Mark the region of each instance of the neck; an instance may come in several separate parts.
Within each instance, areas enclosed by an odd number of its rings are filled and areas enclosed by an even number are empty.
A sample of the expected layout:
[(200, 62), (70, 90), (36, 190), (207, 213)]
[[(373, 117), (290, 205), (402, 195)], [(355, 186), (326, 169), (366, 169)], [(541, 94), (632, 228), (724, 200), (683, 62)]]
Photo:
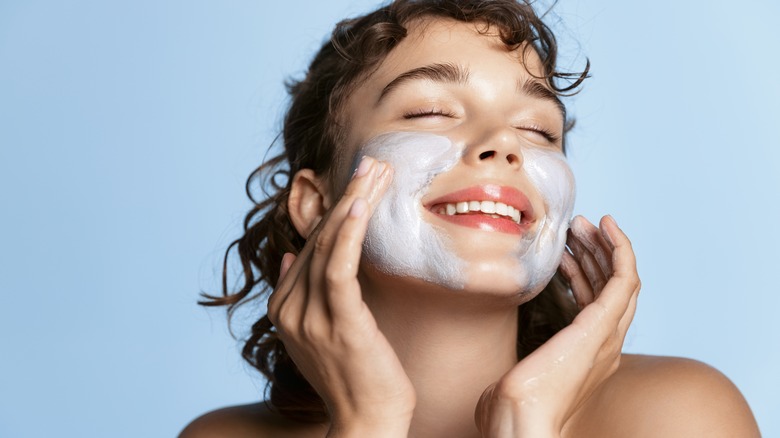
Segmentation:
[(473, 291), (451, 291), (416, 282), (392, 283), (385, 278), (376, 282), (363, 278), (364, 298), (371, 309), (380, 328), (394, 348), (416, 391), (417, 403), (409, 437), (465, 437), (478, 436), (474, 420), (474, 410), (481, 394), (489, 385), (495, 382), (517, 363), (517, 305), (505, 299), (498, 299)]

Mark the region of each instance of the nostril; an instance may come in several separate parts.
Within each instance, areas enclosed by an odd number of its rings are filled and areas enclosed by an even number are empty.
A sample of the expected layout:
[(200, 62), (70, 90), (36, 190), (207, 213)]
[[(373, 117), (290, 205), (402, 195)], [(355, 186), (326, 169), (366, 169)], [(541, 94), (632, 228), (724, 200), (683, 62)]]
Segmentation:
[(482, 160), (488, 159), (494, 157), (496, 153), (495, 151), (484, 151), (486, 152), (482, 152), (479, 156), (479, 159)]
[(509, 164), (515, 164), (519, 162), (519, 158), (517, 155), (513, 154), (508, 154), (506, 158)]

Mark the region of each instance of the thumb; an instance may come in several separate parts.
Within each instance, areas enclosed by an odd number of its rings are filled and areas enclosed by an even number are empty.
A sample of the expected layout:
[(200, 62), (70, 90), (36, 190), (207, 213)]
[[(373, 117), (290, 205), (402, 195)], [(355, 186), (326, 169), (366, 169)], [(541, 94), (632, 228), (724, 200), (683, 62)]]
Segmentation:
[(478, 431), (482, 434), (487, 430), (489, 421), (491, 400), (496, 386), (495, 382), (488, 387), (482, 394), (476, 406), (474, 418)]

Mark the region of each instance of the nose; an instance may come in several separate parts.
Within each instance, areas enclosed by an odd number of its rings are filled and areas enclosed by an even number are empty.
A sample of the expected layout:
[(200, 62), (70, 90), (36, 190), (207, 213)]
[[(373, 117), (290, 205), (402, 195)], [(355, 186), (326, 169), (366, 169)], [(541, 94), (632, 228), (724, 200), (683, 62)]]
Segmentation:
[(488, 164), (497, 166), (506, 165), (514, 169), (521, 169), (523, 162), (523, 158), (521, 148), (521, 144), (515, 131), (511, 128), (503, 128), (505, 129), (492, 130), (472, 140), (468, 145), (464, 154), (464, 159), (468, 164), (477, 165), (483, 165)]

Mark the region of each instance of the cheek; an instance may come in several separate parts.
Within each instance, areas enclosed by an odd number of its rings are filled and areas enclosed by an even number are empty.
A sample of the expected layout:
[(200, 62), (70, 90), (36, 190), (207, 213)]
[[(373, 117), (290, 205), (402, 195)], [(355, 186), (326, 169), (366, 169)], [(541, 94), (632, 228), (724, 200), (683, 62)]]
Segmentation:
[(567, 232), (575, 201), (575, 183), (572, 171), (561, 153), (539, 149), (524, 151), (524, 169), (529, 179), (538, 191), (544, 202), (545, 215), (539, 221), (536, 231), (529, 242), (525, 243), (516, 254), (519, 265), (517, 282), (523, 284), (527, 293), (537, 293), (551, 280), (559, 265), (565, 246)]
[(462, 289), (464, 281), (462, 266), (463, 262), (449, 250), (450, 245), (447, 237), (438, 233), (422, 218), (423, 210), (421, 199), (431, 181), (435, 176), (452, 168), (460, 159), (460, 151), (448, 138), (431, 134), (404, 132), (382, 134), (361, 147), (355, 157), (356, 161), (366, 155), (388, 162), (394, 167), (394, 178), (385, 195), (378, 205), (369, 223), (364, 248), (365, 260), (378, 270), (387, 274), (402, 277), (413, 277), (454, 289)]
[(557, 223), (565, 219), (567, 223), (572, 213), (576, 194), (574, 175), (564, 157), (560, 152), (529, 148), (524, 154), (524, 169), (529, 179), (538, 191), (545, 203), (546, 216)]
[(544, 214), (534, 232), (520, 239), (489, 239), (482, 242), (485, 248), (475, 247), (474, 238), (486, 239), (465, 228), (461, 234), (450, 235), (426, 222), (421, 200), (434, 176), (449, 170), (460, 161), (462, 150), (445, 137), (424, 133), (397, 132), (380, 135), (359, 148), (353, 159), (352, 170), (362, 157), (367, 155), (390, 163), (396, 172), (393, 181), (369, 222), (364, 248), (364, 259), (375, 269), (389, 275), (416, 278), (452, 289), (490, 290), (516, 294), (524, 302), (543, 288), (554, 275), (563, 252), (565, 237), (574, 202), (574, 181), (571, 171), (562, 154), (544, 150), (530, 149), (524, 152), (524, 171), (544, 202)]

